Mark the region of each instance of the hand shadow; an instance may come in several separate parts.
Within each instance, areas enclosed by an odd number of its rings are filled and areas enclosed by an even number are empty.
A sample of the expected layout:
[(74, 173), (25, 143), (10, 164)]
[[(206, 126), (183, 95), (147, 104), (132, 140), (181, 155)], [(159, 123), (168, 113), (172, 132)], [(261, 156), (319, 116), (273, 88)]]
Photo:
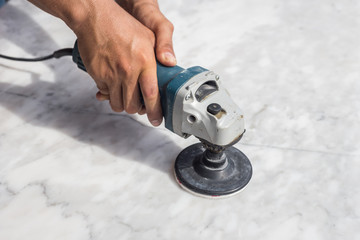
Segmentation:
[[(44, 64), (52, 70), (56, 81), (41, 79), (41, 75), (34, 72), (21, 70), (21, 66), (29, 63), (19, 63), (17, 68), (6, 66), (6, 60), (4, 60), (0, 67), (25, 72), (31, 75), (31, 83), (25, 86), (21, 86), (9, 83), (0, 82), (0, 104), (23, 119), (24, 121), (33, 125), (55, 129), (65, 133), (75, 139), (90, 145), (95, 145), (100, 147), (113, 155), (138, 161), (166, 173), (172, 173), (173, 161), (181, 150), (179, 146), (170, 138), (159, 129), (146, 126), (134, 120), (130, 115), (113, 113), (106, 103), (100, 103), (95, 98), (96, 87), (87, 74), (79, 71), (69, 58), (57, 60), (51, 60), (40, 64)], [(43, 29), (24, 12), (8, 4), (2, 11), (0, 15), (0, 20), (9, 26), (7, 32), (1, 36), (25, 50), (35, 52), (46, 45), (47, 49), (56, 50), (60, 48)], [(25, 31), (29, 31), (28, 36), (32, 35), (31, 39), (23, 37)], [(10, 26), (17, 26), (13, 31)]]

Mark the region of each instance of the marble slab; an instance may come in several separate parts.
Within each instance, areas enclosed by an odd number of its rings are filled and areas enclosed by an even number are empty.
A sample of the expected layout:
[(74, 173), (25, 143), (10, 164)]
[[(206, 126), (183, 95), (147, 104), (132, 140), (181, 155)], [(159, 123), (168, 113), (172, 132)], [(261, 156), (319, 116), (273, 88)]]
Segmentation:
[[(187, 146), (197, 142), (195, 138), (182, 139), (162, 127), (152, 128), (144, 117), (113, 113), (107, 103), (95, 101), (96, 86), (87, 74), (77, 69), (69, 57), (40, 63), (19, 63), (0, 59), (0, 240), (51, 240), (180, 239), (360, 239), (360, 143), (360, 3), (356, 1), (338, 1), (226, 0), (185, 0), (171, 1), (159, 0), (162, 11), (175, 25), (174, 43), (179, 65), (186, 67), (200, 65), (218, 72), (233, 98), (244, 111), (247, 131), (245, 137), (236, 146), (246, 154), (253, 164), (254, 172), (251, 182), (243, 192), (231, 198), (220, 200), (203, 199), (187, 193), (178, 186), (173, 175), (173, 163), (178, 153)], [(0, 53), (21, 57), (42, 56), (64, 47), (72, 47), (75, 37), (63, 22), (39, 10), (26, 1), (12, 0), (0, 10)]]

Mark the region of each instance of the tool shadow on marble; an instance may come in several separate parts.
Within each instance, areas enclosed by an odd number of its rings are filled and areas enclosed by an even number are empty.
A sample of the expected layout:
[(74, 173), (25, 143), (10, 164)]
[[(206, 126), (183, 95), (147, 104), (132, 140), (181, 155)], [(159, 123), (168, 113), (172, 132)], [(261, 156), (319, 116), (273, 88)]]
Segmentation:
[[(0, 104), (23, 119), (27, 123), (37, 126), (56, 129), (86, 144), (98, 146), (117, 157), (121, 157), (137, 161), (164, 172), (170, 173), (174, 161), (181, 148), (172, 140), (161, 131), (145, 125), (137, 121), (127, 114), (110, 113), (103, 103), (99, 103), (95, 98), (93, 88), (86, 87), (79, 93), (78, 87), (70, 88), (75, 85), (92, 84), (90, 77), (86, 83), (81, 79), (74, 79), (77, 74), (67, 74), (62, 67), (54, 67), (53, 61), (43, 63), (53, 70), (55, 77), (55, 83), (40, 79), (41, 75), (30, 71), (8, 66), (4, 63), (0, 64), (1, 67), (19, 71), (25, 71), (31, 74), (31, 83), (25, 86), (19, 86), (7, 83), (0, 83)], [(7, 6), (6, 11), (0, 17), (0, 21), (6, 22), (15, 19), (19, 24), (18, 29), (15, 29), (3, 36), (27, 52), (34, 52), (43, 50), (43, 44), (35, 44), (25, 38), (19, 37), (19, 30), (31, 27), (31, 34), (48, 48), (55, 49), (60, 48), (45, 30), (22, 11), (12, 6)], [(67, 60), (70, 66), (72, 61)]]

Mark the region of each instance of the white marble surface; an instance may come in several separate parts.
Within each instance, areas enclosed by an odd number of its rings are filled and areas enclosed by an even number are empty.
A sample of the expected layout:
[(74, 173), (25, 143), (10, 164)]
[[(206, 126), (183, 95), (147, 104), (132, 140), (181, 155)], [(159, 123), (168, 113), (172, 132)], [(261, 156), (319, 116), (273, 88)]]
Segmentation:
[[(195, 197), (182, 190), (175, 182), (172, 171), (174, 159), (183, 148), (197, 141), (193, 138), (183, 140), (162, 127), (156, 129), (149, 126), (145, 118), (123, 114), (113, 114), (108, 105), (95, 100), (96, 89), (91, 79), (75, 67), (69, 58), (41, 63), (15, 63), (0, 59), (0, 240), (50, 240), (182, 239), (360, 239), (360, 50), (360, 6), (358, 1), (302, 0), (287, 1), (281, 0), (188, 0), (170, 1), (160, 0), (161, 7), (176, 28), (174, 39), (179, 64), (186, 67), (200, 65), (214, 70), (220, 74), (233, 97), (245, 112), (247, 133), (237, 147), (247, 154), (252, 162), (254, 170), (253, 178), (245, 191), (232, 198), (221, 200), (211, 200)], [(21, 0), (13, 0), (0, 11), (0, 53), (18, 56), (41, 56), (62, 47), (72, 47), (75, 37), (61, 21), (52, 17)]]

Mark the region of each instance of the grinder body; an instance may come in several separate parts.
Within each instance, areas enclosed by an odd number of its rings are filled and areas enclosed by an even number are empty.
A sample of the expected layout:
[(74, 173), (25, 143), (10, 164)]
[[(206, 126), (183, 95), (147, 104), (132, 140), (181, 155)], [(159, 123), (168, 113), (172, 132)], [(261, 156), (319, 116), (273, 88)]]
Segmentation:
[[(244, 132), (244, 120), (242, 112), (232, 99), (227, 91), (222, 85), (219, 76), (213, 72), (198, 66), (185, 69), (179, 66), (169, 67), (164, 66), (157, 62), (157, 76), (163, 115), (165, 119), (165, 127), (180, 136), (185, 138), (192, 135), (200, 139), (202, 143), (192, 145), (182, 151), (176, 159), (174, 167), (176, 179), (180, 186), (194, 194), (204, 197), (225, 197), (240, 192), (250, 181), (252, 174), (252, 167), (250, 161), (242, 152), (231, 146), (241, 139)], [(78, 50), (76, 42), (73, 51), (73, 60), (81, 70), (86, 71)]]
[[(233, 144), (240, 138), (244, 131), (244, 121), (242, 112), (232, 100), (225, 88), (222, 85), (218, 75), (213, 72), (201, 67), (197, 66), (186, 69), (178, 66), (170, 67), (163, 66), (157, 61), (157, 76), (163, 114), (165, 121), (165, 127), (169, 130), (184, 138), (193, 135), (214, 145), (225, 146)], [(77, 41), (73, 50), (73, 60), (81, 70), (86, 71), (78, 50)]]

